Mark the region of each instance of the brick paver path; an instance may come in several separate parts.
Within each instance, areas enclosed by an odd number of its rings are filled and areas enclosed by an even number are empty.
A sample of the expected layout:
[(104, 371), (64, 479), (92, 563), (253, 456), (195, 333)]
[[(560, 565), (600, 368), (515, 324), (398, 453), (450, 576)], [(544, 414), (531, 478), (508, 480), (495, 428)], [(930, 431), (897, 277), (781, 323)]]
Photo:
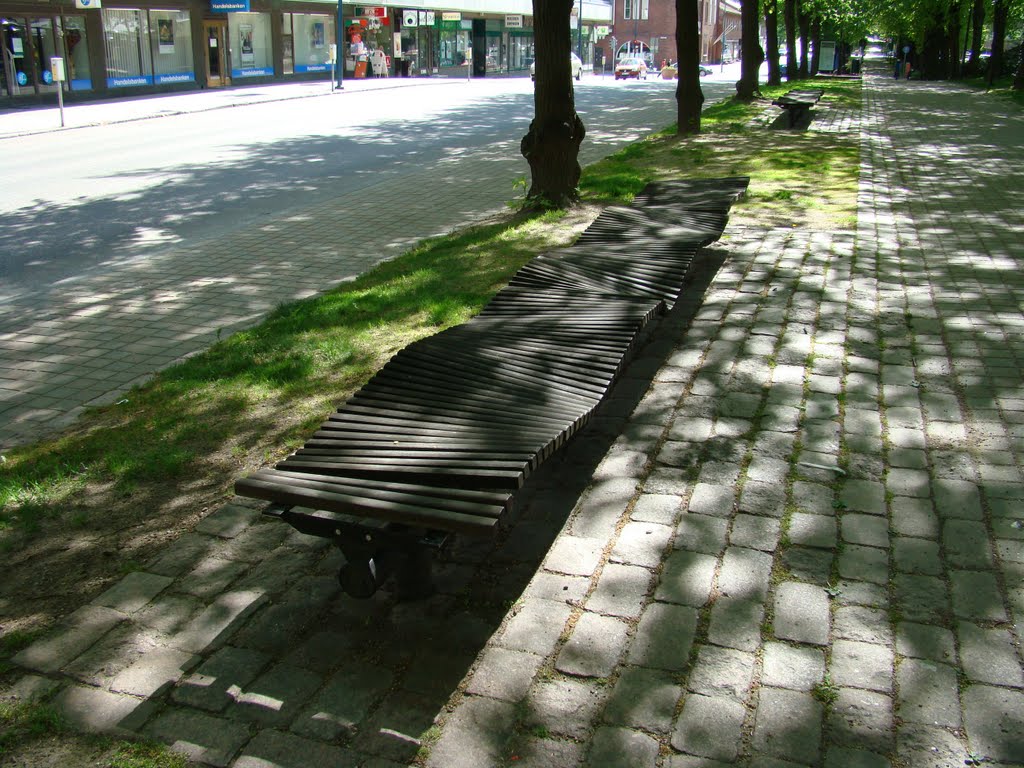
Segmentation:
[(15, 658), (26, 672), (15, 688), (22, 697), (49, 696), (80, 727), (147, 734), (212, 765), (397, 767), (415, 760), (432, 768), (630, 766), (643, 768), (961, 766), (983, 758), (1001, 766), (1024, 766), (1024, 679), (1018, 622), (1024, 610), (1024, 400), (1023, 239), (1024, 121), (1016, 108), (956, 85), (897, 82), (870, 75), (865, 79), (859, 224), (856, 232), (766, 230), (739, 218), (697, 268), (693, 285), (588, 435), (538, 479), (519, 522), (490, 550), (462, 543), (439, 569), (440, 594), (420, 603), (394, 604), (384, 595), (359, 603), (338, 596), (339, 555), (236, 502), (214, 513), (142, 572), (131, 575)]

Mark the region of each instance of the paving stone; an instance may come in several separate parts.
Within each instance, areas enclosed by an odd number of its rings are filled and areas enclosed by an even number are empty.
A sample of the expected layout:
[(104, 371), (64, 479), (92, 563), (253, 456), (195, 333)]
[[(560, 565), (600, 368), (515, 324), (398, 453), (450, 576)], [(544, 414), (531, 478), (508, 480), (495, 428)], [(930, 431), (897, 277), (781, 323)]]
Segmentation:
[(772, 557), (766, 553), (738, 547), (729, 547), (725, 552), (719, 572), (718, 581), (719, 590), (723, 596), (762, 600), (766, 599), (772, 565)]
[(884, 517), (859, 514), (844, 514), (840, 519), (841, 536), (844, 542), (873, 547), (885, 548), (889, 547), (888, 520)]
[(784, 582), (777, 587), (774, 600), (774, 635), (781, 639), (816, 645), (824, 645), (828, 643), (830, 627), (830, 608), (827, 594), (822, 588), (797, 582)]
[(753, 679), (755, 656), (750, 653), (705, 644), (699, 648), (696, 662), (689, 676), (688, 686), (691, 691), (711, 697), (727, 697), (742, 702), (746, 700)]
[(941, 478), (934, 481), (934, 489), (932, 494), (938, 515), (943, 518), (953, 518), (973, 520), (983, 520), (983, 512), (980, 493), (977, 486), (971, 482), (960, 480)]
[(615, 618), (586, 612), (577, 621), (570, 637), (559, 653), (555, 665), (556, 669), (566, 674), (588, 677), (607, 677), (611, 675), (626, 644), (628, 627), (625, 623)]
[(286, 727), (294, 718), (322, 683), (320, 676), (305, 669), (283, 665), (275, 665), (246, 686), (235, 698), (235, 703), (226, 711), (229, 717), (254, 723), (264, 727)]
[(594, 768), (601, 768), (613, 764), (633, 766), (637, 768), (655, 768), (660, 748), (659, 742), (647, 734), (631, 729), (615, 727), (602, 727), (597, 730), (592, 739), (589, 755), (585, 764)]
[(219, 596), (201, 613), (192, 620), (181, 633), (173, 638), (172, 645), (178, 649), (197, 653), (214, 649), (225, 642), (230, 635), (245, 619), (266, 602), (267, 598), (262, 592), (254, 590), (228, 592)]
[(203, 533), (227, 539), (234, 538), (259, 519), (259, 512), (250, 508), (234, 504), (227, 504), (212, 513), (197, 524), (195, 530), (199, 533)]
[(136, 625), (153, 630), (162, 635), (171, 636), (181, 631), (205, 606), (202, 602), (192, 596), (172, 594), (164, 592), (138, 611), (132, 618)]
[(115, 693), (88, 686), (73, 684), (62, 689), (49, 704), (73, 729), (94, 733), (129, 735), (142, 725), (146, 718), (153, 713), (153, 705), (139, 698)]
[(898, 700), (898, 715), (903, 721), (954, 728), (959, 728), (961, 724), (959, 696), (956, 668), (925, 660), (907, 658), (900, 663), (897, 673), (899, 687)]
[(182, 679), (172, 692), (171, 699), (181, 704), (213, 712), (221, 712), (240, 694), (245, 687), (257, 677), (270, 662), (270, 657), (252, 650), (227, 646), (216, 651), (193, 672)]
[(1015, 641), (1009, 630), (998, 628), (984, 628), (968, 622), (959, 622), (957, 626), (961, 659), (963, 670), (972, 682), (993, 684), (1005, 687), (1024, 688), (1024, 677), (1016, 651)]
[(695, 485), (687, 507), (689, 513), (726, 518), (731, 516), (735, 505), (735, 488), (731, 485), (718, 485), (704, 482)]
[(833, 588), (834, 601), (839, 605), (862, 605), (878, 608), (888, 608), (889, 600), (887, 586), (861, 581), (854, 581), (840, 578)]
[(579, 768), (584, 758), (584, 745), (569, 741), (537, 738), (514, 739), (510, 752), (510, 759), (515, 761), (516, 768)]
[(708, 697), (694, 694), (685, 697), (682, 711), (671, 739), (671, 745), (678, 751), (702, 757), (731, 762), (737, 757), (741, 740), (741, 733), (746, 711), (743, 705), (731, 699)]
[(202, 598), (210, 598), (222, 593), (243, 573), (249, 568), (248, 564), (230, 560), (217, 556), (208, 556), (199, 562), (193, 570), (176, 582), (174, 590)]
[(86, 684), (102, 688), (108, 688), (114, 677), (139, 660), (160, 650), (168, 639), (135, 627), (129, 622), (124, 622), (116, 627), (90, 648), (64, 667), (64, 673)]
[(1024, 753), (1024, 691), (981, 685), (972, 685), (963, 693), (964, 723), (969, 741), (975, 753), (986, 756), (991, 760), (1020, 764)]
[(833, 564), (834, 556), (832, 551), (800, 546), (791, 546), (782, 550), (780, 561), (785, 570), (793, 580), (825, 587), (831, 584), (833, 577)]
[(611, 561), (654, 569), (661, 563), (663, 556), (671, 541), (674, 531), (669, 526), (638, 522), (630, 522), (624, 526), (614, 547), (611, 556)]
[(929, 498), (931, 491), (931, 482), (928, 472), (922, 469), (891, 467), (888, 471), (885, 484), (888, 492), (898, 496), (921, 498)]
[(824, 651), (814, 648), (800, 647), (778, 642), (767, 642), (764, 647), (761, 683), (767, 686), (802, 691), (810, 691), (823, 679), (825, 667)]
[(497, 639), (497, 644), (508, 649), (525, 651), (545, 656), (551, 653), (556, 642), (559, 638), (572, 611), (570, 606), (546, 600), (525, 600), (509, 622), (504, 631)]
[(184, 754), (192, 761), (221, 768), (228, 765), (240, 748), (250, 740), (249, 731), (244, 725), (195, 711), (172, 708), (163, 711), (145, 727), (144, 734), (153, 739), (169, 744), (172, 750)]
[(829, 740), (845, 746), (869, 749), (883, 753), (889, 753), (892, 749), (894, 720), (892, 699), (888, 696), (877, 692), (853, 688), (840, 688), (827, 719)]
[[(285, 599), (280, 602), (265, 606), (242, 628), (234, 635), (232, 642), (237, 645), (277, 655), (281, 655), (294, 648), (297, 638), (303, 637), (312, 626), (316, 625), (328, 607), (325, 601), (318, 599)], [(332, 591), (338, 583), (336, 579), (328, 577), (321, 577), (330, 583)]]
[(466, 689), (468, 693), (515, 702), (522, 700), (526, 695), (538, 670), (545, 658), (534, 654), (495, 647), (486, 649)]
[(154, 574), (170, 577), (176, 577), (194, 568), (198, 562), (212, 553), (222, 542), (216, 537), (191, 532), (184, 534), (172, 543), (147, 567), (147, 571)]
[(681, 511), (681, 498), (674, 495), (644, 493), (637, 499), (631, 514), (631, 520), (638, 522), (646, 522), (668, 526), (675, 525), (676, 519)]
[(134, 572), (128, 574), (119, 582), (91, 602), (96, 605), (112, 608), (126, 614), (135, 613), (146, 605), (174, 580), (170, 577), (141, 572)]
[(769, 552), (773, 552), (778, 544), (781, 528), (780, 523), (777, 519), (745, 514), (739, 514), (734, 518), (730, 535), (730, 545)]
[(608, 692), (601, 686), (591, 681), (567, 679), (543, 681), (535, 685), (528, 695), (526, 709), (526, 725), (546, 728), (551, 733), (575, 739), (585, 739), (599, 715)]
[(782, 689), (761, 687), (755, 720), (752, 744), (754, 750), (808, 764), (816, 764), (820, 758), (821, 727), (823, 712), (822, 706), (810, 694)]
[(885, 488), (882, 483), (866, 480), (849, 479), (844, 483), (839, 495), (839, 500), (848, 511), (855, 512), (861, 512), (876, 515), (883, 516), (887, 513), (885, 498)]
[(833, 681), (840, 686), (862, 688), (883, 692), (892, 691), (894, 661), (892, 652), (887, 646), (844, 640), (835, 640), (832, 645), (830, 672)]
[(764, 616), (764, 605), (756, 601), (724, 597), (716, 600), (712, 608), (708, 636), (709, 641), (720, 646), (749, 651), (757, 650), (761, 642), (761, 627)]
[(290, 526), (281, 525), (280, 521), (263, 518), (258, 520), (234, 537), (218, 550), (218, 555), (226, 559), (249, 563), (257, 563), (277, 547), (289, 536)]
[(825, 768), (891, 768), (891, 763), (889, 759), (881, 754), (861, 749), (853, 749), (842, 747), (833, 746), (828, 748), (824, 764)]
[(358, 768), (361, 764), (362, 756), (341, 747), (308, 740), (294, 735), (272, 730), (265, 730), (256, 735), (233, 764), (233, 768), (266, 768), (270, 766), (277, 768), (305, 768), (312, 765), (336, 768)]
[(925, 574), (937, 576), (942, 574), (944, 568), (938, 543), (930, 540), (903, 536), (898, 536), (893, 539), (892, 553), (893, 563), (897, 569), (904, 572)]
[(912, 574), (897, 574), (893, 580), (897, 606), (905, 619), (919, 623), (941, 623), (949, 613), (950, 609), (945, 583), (937, 577)]
[(704, 515), (684, 514), (677, 525), (676, 531), (675, 548), (708, 554), (717, 555), (724, 551), (726, 545), (728, 528), (728, 520)]
[(949, 575), (952, 589), (951, 594), (954, 613), (959, 617), (984, 621), (1005, 621), (1007, 618), (998, 584), (994, 573), (985, 571), (952, 570)]
[(914, 723), (901, 724), (897, 731), (897, 746), (896, 757), (900, 765), (909, 768), (943, 768), (966, 765), (965, 760), (968, 754), (964, 744), (954, 735), (942, 728)]
[(114, 677), (109, 687), (112, 692), (128, 694), (146, 698), (155, 696), (171, 686), (200, 661), (199, 657), (192, 654), (168, 648), (154, 648)]
[(563, 535), (557, 538), (544, 562), (544, 568), (549, 571), (565, 574), (584, 576), (592, 576), (600, 562), (605, 544), (605, 540), (596, 538), (584, 538)]
[(289, 546), (281, 546), (274, 550), (240, 577), (232, 586), (233, 591), (258, 591), (270, 596), (278, 596), (285, 592), (291, 584), (297, 581), (305, 575), (316, 571), (320, 554), (316, 549), (307, 547), (297, 550)]
[(524, 599), (544, 599), (572, 604), (581, 603), (590, 587), (590, 579), (580, 576), (572, 576), (544, 571), (538, 571), (534, 576), (523, 595)]
[(16, 682), (0, 694), (0, 698), (12, 701), (31, 702), (41, 701), (50, 697), (62, 687), (62, 682), (37, 675), (22, 675)]
[(659, 669), (679, 671), (685, 668), (688, 663), (698, 620), (697, 610), (691, 607), (655, 602), (648, 605), (641, 618), (632, 641), (629, 645), (628, 659), (631, 664)]
[(889, 617), (887, 611), (861, 606), (842, 606), (835, 610), (833, 618), (833, 631), (836, 638), (890, 645), (894, 639), (889, 624)]
[(331, 677), (323, 688), (295, 719), (291, 726), (292, 732), (324, 741), (334, 741), (351, 735), (357, 726), (366, 716), (371, 707), (379, 701), (395, 681), (391, 670), (377, 665), (360, 663), (346, 665)]
[(865, 581), (881, 585), (887, 584), (889, 580), (889, 563), (888, 552), (883, 549), (858, 545), (847, 545), (842, 548), (837, 557), (839, 574), (845, 579), (856, 581)]
[(676, 704), (683, 690), (660, 670), (648, 669), (641, 667), (628, 666), (623, 668), (603, 712), (604, 721), (611, 724), (638, 728), (659, 733), (670, 732)]
[(950, 519), (944, 522), (942, 541), (947, 561), (954, 567), (973, 569), (993, 568), (992, 546), (984, 523), (974, 521)]
[(586, 602), (587, 609), (593, 612), (627, 618), (637, 618), (643, 608), (653, 575), (646, 568), (615, 563), (609, 563), (604, 566), (595, 589)]
[(919, 624), (911, 622), (900, 622), (897, 626), (896, 641), (897, 652), (902, 655), (920, 659), (924, 659), (949, 664), (955, 663), (956, 654), (953, 633), (943, 627), (927, 624)]
[(826, 485), (803, 481), (797, 481), (793, 483), (792, 490), (793, 503), (801, 510), (800, 514), (810, 514), (818, 516), (829, 516), (835, 514), (835, 498), (832, 489)]
[(666, 561), (655, 595), (656, 600), (700, 607), (706, 603), (710, 595), (717, 561), (714, 556), (679, 550), (673, 552)]
[(99, 606), (88, 605), (73, 612), (68, 618), (42, 638), (36, 641), (15, 655), (12, 661), (22, 667), (46, 673), (56, 672), (87, 650), (125, 619), (125, 615), (113, 609)]
[[(408, 766), (420, 748), (424, 734), (433, 726), (438, 708), (437, 699), (399, 690), (390, 693), (368, 719), (364, 721), (351, 745), (357, 751), (396, 761)], [(491, 722), (489, 712), (495, 717), (495, 722), (510, 727), (514, 719), (509, 713), (513, 705), (491, 699), (475, 697), (479, 702), (491, 702), (494, 706), (487, 705), (484, 712), (473, 712), (463, 718), (472, 721), (483, 715), (485, 722)], [(490, 732), (497, 738), (506, 740), (497, 727)], [(472, 723), (467, 723), (468, 738), (474, 738)]]
[(786, 500), (785, 487), (777, 483), (770, 483), (753, 480), (749, 480), (744, 483), (739, 502), (739, 511), (757, 515), (781, 518), (786, 511)]
[(619, 521), (636, 493), (637, 480), (631, 477), (614, 477), (603, 479), (595, 479), (591, 486), (585, 491), (572, 515), (571, 530), (574, 536), (582, 538), (606, 538), (612, 535)]
[(816, 514), (809, 514), (801, 512), (796, 512), (791, 516), (787, 533), (791, 542), (796, 545), (833, 550), (837, 543), (837, 526), (836, 521), (833, 517)]

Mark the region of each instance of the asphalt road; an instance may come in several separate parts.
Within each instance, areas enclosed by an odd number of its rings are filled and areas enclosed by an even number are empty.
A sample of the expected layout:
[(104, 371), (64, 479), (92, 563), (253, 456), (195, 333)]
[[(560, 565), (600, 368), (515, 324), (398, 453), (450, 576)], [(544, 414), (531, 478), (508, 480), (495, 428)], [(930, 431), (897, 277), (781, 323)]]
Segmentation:
[[(298, 99), (84, 128), (67, 132), (16, 137), (0, 141), (0, 158), (6, 183), (0, 187), (0, 297), (25, 294), (107, 264), (148, 257), (169, 247), (243, 230), (260, 221), (314, 206), (333, 196), (353, 193), (379, 182), (434, 165), (456, 174), (463, 159), (516, 160), (523, 176), (529, 175), (517, 147), (533, 116), (532, 85), (526, 78), (482, 80), (466, 83)], [(675, 120), (674, 82), (657, 79), (625, 82), (589, 75), (576, 88), (577, 109), (589, 129), (580, 158), (586, 164)], [(732, 82), (703, 80), (706, 99), (711, 100), (731, 92)], [(464, 179), (471, 191), (474, 178)]]

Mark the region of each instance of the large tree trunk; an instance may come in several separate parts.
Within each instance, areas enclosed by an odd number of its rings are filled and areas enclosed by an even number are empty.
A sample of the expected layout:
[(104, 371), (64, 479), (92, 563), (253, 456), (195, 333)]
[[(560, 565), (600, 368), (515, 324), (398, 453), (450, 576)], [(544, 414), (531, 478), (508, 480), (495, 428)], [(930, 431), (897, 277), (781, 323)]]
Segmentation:
[(810, 13), (802, 7), (799, 7), (797, 16), (801, 41), (799, 74), (800, 78), (806, 79), (809, 75)]
[(784, 0), (784, 15), (786, 35), (787, 63), (787, 82), (799, 78), (799, 68), (796, 45), (797, 30), (796, 26), (797, 6), (797, 0)]
[(967, 63), (966, 73), (973, 76), (979, 74), (980, 70), (980, 58), (982, 43), (983, 28), (985, 16), (985, 0), (974, 0), (972, 12), (972, 36), (970, 46), (970, 56)]
[(928, 25), (924, 33), (923, 44), (917, 52), (916, 67), (923, 79), (932, 80), (944, 78), (943, 53), (946, 44), (944, 28), (944, 19), (937, 12), (926, 20)]
[(780, 60), (778, 50), (779, 46), (778, 25), (778, 7), (777, 0), (765, 0), (765, 21), (768, 69), (768, 85), (781, 85)]
[[(812, 21), (810, 34), (813, 45), (813, 51), (810, 64), (810, 76), (813, 77), (817, 75), (819, 71), (820, 61), (821, 39), (821, 21), (819, 16), (815, 14)], [(848, 58), (844, 55), (843, 62)]]
[(951, 79), (959, 79), (961, 75), (960, 62), (960, 38), (962, 30), (961, 18), (962, 12), (960, 0), (956, 0), (950, 4), (947, 14), (947, 30), (946, 63), (947, 77)]
[(993, 8), (993, 36), (991, 54), (988, 66), (987, 83), (990, 87), (997, 78), (1001, 76), (1003, 67), (1005, 40), (1009, 0), (995, 0)]
[(677, 25), (676, 30), (676, 45), (679, 58), (678, 63), (678, 82), (676, 91), (677, 107), (677, 134), (682, 135), (699, 133), (702, 104), (704, 100), (699, 78), (700, 50), (698, 0), (675, 0)]
[(535, 71), (535, 117), (526, 136), (522, 138), (520, 150), (530, 165), (532, 181), (527, 198), (538, 206), (568, 207), (578, 201), (578, 186), (581, 170), (578, 160), (579, 147), (585, 135), (585, 126), (575, 111), (570, 61), (571, 42), (570, 13), (575, 0), (533, 0), (536, 66)]
[(1024, 90), (1024, 51), (1022, 51), (1018, 61), (1018, 66), (1015, 73), (1014, 81), (1012, 86), (1013, 90)]
[(759, 37), (759, 0), (741, 0), (741, 76), (736, 85), (737, 91), (737, 99), (744, 101), (753, 100), (759, 91), (759, 70), (764, 58), (764, 53), (760, 46)]

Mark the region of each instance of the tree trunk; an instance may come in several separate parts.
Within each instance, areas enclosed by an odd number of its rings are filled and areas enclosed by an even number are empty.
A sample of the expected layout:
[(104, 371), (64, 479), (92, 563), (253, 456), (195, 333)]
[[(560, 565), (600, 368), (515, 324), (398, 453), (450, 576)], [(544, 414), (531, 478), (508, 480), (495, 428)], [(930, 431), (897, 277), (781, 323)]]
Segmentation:
[[(810, 64), (810, 76), (813, 77), (817, 75), (819, 71), (820, 61), (821, 39), (821, 23), (819, 15), (815, 14), (811, 26), (811, 39), (813, 43), (813, 51)], [(844, 55), (844, 61), (848, 58)]]
[(741, 0), (741, 76), (736, 85), (737, 91), (737, 99), (744, 101), (753, 100), (759, 91), (759, 69), (765, 57), (759, 41), (759, 0)]
[(780, 59), (778, 50), (779, 46), (778, 25), (778, 9), (777, 0), (765, 0), (765, 21), (768, 69), (768, 85), (781, 85)]
[(946, 43), (944, 28), (944, 20), (937, 12), (928, 18), (921, 48), (917, 51), (916, 62), (916, 68), (919, 72), (922, 79), (931, 80), (940, 79), (944, 76), (943, 59), (943, 53)]
[(1009, 0), (995, 0), (993, 10), (993, 36), (991, 52), (988, 66), (987, 83), (990, 88), (1002, 74), (1007, 20)]
[(973, 26), (971, 44), (971, 52), (968, 62), (967, 73), (976, 77), (980, 72), (980, 55), (983, 42), (982, 43), (983, 28), (985, 16), (985, 0), (974, 0), (972, 15), (972, 22)]
[(955, 0), (948, 9), (947, 22), (946, 69), (948, 79), (960, 79), (960, 51), (959, 47), (961, 31), (961, 6), (959, 0)]
[(678, 55), (678, 82), (676, 91), (677, 107), (677, 134), (686, 135), (699, 133), (702, 104), (704, 100), (699, 78), (700, 50), (698, 0), (675, 0), (677, 25), (676, 30), (676, 43)]
[(1022, 51), (1018, 61), (1018, 65), (1012, 86), (1013, 90), (1024, 90), (1024, 51)]
[(797, 58), (796, 41), (797, 32), (796, 25), (796, 12), (797, 0), (784, 0), (784, 15), (786, 35), (787, 61), (787, 71), (786, 76), (788, 82), (799, 78), (799, 67)]
[(809, 75), (809, 52), (810, 20), (810, 13), (802, 7), (798, 11), (798, 17), (799, 30), (801, 41), (799, 75), (801, 79), (806, 79)]
[(575, 0), (533, 0), (536, 66), (535, 71), (535, 116), (528, 133), (522, 138), (520, 150), (530, 165), (532, 183), (526, 198), (539, 207), (569, 207), (579, 200), (578, 187), (581, 171), (578, 160), (579, 148), (585, 136), (585, 126), (575, 111), (570, 59), (571, 44), (570, 13)]

